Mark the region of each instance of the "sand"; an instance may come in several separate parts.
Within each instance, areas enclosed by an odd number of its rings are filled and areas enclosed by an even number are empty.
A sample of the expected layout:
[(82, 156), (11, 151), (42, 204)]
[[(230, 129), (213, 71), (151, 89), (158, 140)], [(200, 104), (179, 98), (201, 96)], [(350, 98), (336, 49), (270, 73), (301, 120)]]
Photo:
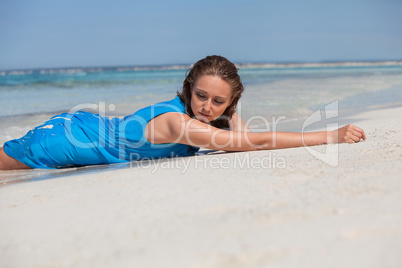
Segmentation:
[[(320, 160), (305, 148), (239, 153), (215, 153), (193, 157), (172, 159), (155, 162), (140, 162), (124, 165), (64, 170), (51, 173), (36, 171), (22, 178), (24, 182), (3, 184), (0, 189), (0, 267), (310, 267), (402, 267), (402, 119), (402, 107), (385, 109), (374, 109), (344, 120), (362, 127), (366, 131), (367, 141), (360, 143), (310, 147), (320, 154)], [(2, 173), (2, 177), (17, 177), (18, 173)], [(328, 155), (333, 160), (330, 165), (323, 162)]]

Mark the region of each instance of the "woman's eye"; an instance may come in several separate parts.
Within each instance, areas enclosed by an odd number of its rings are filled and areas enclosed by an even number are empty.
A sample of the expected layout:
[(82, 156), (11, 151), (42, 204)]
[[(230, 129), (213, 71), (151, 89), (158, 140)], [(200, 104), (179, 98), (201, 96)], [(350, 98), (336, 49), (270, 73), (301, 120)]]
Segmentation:
[(218, 104), (223, 104), (223, 101), (216, 100), (214, 101)]
[(201, 98), (205, 98), (205, 96), (199, 93), (197, 93), (197, 96)]

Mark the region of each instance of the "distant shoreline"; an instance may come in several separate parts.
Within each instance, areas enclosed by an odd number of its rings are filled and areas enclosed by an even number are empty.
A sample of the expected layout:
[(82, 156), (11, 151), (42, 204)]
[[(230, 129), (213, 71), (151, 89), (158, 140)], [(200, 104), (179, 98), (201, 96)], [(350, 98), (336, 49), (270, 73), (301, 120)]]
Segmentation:
[[(20, 69), (0, 70), (0, 76), (7, 75), (19, 75), (36, 73), (41, 74), (64, 73), (94, 72), (109, 71), (119, 71), (117, 72), (132, 71), (169, 70), (177, 70), (188, 69), (193, 65), (189, 64), (174, 64), (170, 65), (160, 65), (138, 66), (122, 66), (88, 67), (71, 67), (49, 68), (36, 68)], [(384, 60), (382, 61), (344, 61), (310, 62), (283, 62), (273, 63), (265, 62), (267, 63), (243, 62), (235, 63), (238, 68), (243, 69), (264, 68), (268, 69), (283, 68), (316, 68), (349, 67), (380, 67), (385, 66), (389, 67), (396, 66), (402, 66), (402, 60), (397, 60), (393, 61), (389, 60)]]

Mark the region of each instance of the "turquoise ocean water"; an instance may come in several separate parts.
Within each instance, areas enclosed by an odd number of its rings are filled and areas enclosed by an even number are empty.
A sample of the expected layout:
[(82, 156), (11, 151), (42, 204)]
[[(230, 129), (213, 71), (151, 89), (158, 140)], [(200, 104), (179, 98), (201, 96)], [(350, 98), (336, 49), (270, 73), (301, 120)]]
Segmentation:
[[(0, 145), (8, 140), (21, 137), (29, 130), (54, 115), (63, 112), (82, 109), (111, 116), (124, 116), (150, 104), (174, 98), (176, 91), (180, 91), (188, 66), (164, 66), (160, 67), (73, 68), (17, 71), (0, 71)], [(238, 111), (244, 120), (249, 122), (250, 126), (257, 128), (261, 126), (261, 117), (271, 120), (282, 116), (282, 121), (287, 124), (287, 130), (297, 131), (297, 126), (292, 127), (292, 121), (307, 117), (315, 111), (334, 101), (339, 101), (339, 115), (380, 105), (402, 105), (402, 66), (399, 61), (394, 64), (372, 64), (368, 66), (353, 66), (347, 63), (332, 65), (325, 64), (269, 65), (239, 65), (239, 70), (245, 89)]]

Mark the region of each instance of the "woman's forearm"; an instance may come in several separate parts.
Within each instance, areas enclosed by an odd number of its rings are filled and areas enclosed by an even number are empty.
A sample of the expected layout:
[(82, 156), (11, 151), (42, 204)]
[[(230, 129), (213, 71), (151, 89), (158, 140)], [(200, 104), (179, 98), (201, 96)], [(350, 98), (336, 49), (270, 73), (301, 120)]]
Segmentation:
[(208, 143), (208, 148), (231, 151), (240, 151), (263, 150), (287, 148), (296, 147), (317, 145), (327, 143), (327, 132), (294, 133), (292, 132), (264, 132), (260, 133), (244, 132), (234, 132), (219, 130), (212, 138), (210, 143)]
[(276, 149), (297, 147), (306, 146), (310, 146), (327, 143), (327, 131), (322, 131), (320, 132), (299, 133), (287, 132), (274, 132), (252, 133), (248, 134), (250, 144), (257, 149)]
[(354, 143), (367, 138), (363, 130), (353, 125), (348, 125), (332, 131), (308, 132), (304, 133), (282, 132), (249, 133), (249, 139), (256, 149), (276, 149), (316, 145), (330, 143)]

